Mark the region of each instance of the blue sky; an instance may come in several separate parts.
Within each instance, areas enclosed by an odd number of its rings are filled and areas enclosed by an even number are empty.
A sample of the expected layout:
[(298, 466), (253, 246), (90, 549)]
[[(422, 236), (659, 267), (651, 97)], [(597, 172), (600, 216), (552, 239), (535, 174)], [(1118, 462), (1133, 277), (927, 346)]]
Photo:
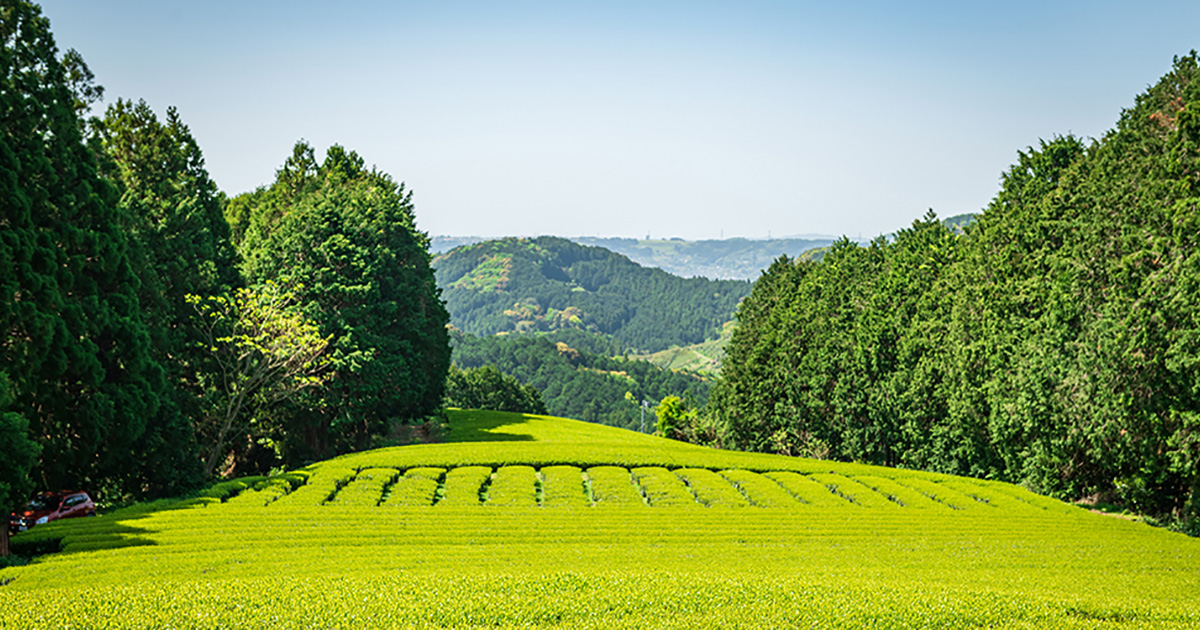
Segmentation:
[(413, 189), (419, 228), (439, 235), (536, 235), (712, 238), (830, 234), (868, 237), (897, 230), (932, 208), (941, 216), (980, 211), (996, 193), (1000, 173), (1015, 161), (1017, 151), (1059, 133), (1098, 137), (1114, 125), (1122, 109), (1170, 68), (1172, 57), (1200, 47), (1200, 3), (1107, 2), (545, 2), (154, 2), (63, 0), (42, 3), (61, 50), (78, 49), (106, 90), (106, 99), (144, 99), (159, 113), (174, 104), (204, 150), (209, 172), (231, 196), (268, 183), (297, 140), (305, 137), (321, 153), (332, 143), (348, 147)]

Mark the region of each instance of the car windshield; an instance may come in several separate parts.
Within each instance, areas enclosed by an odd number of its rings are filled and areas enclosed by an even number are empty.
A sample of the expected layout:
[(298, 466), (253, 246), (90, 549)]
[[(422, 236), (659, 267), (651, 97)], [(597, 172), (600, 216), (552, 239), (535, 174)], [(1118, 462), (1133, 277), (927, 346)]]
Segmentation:
[(26, 510), (33, 511), (57, 510), (61, 502), (61, 497), (43, 495), (35, 497), (26, 505)]

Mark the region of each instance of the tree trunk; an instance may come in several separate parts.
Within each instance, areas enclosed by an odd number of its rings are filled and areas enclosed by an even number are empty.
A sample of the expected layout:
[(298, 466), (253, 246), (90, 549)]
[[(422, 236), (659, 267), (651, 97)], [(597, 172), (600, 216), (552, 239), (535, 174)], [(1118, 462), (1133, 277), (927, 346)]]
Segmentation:
[(0, 526), (0, 557), (8, 557), (10, 553), (9, 544), (9, 525), (6, 518), (5, 521)]

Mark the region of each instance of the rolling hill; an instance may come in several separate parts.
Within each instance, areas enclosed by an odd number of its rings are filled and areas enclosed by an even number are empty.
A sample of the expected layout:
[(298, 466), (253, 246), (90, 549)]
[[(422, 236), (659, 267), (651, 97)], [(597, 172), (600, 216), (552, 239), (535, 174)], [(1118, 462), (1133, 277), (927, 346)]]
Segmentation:
[[(584, 245), (604, 248), (627, 257), (634, 262), (645, 267), (657, 268), (683, 278), (702, 277), (712, 279), (741, 280), (754, 280), (780, 255), (796, 257), (811, 249), (827, 246), (837, 239), (831, 236), (813, 235), (800, 237), (775, 239), (755, 239), (737, 238), (687, 241), (681, 238), (651, 239), (583, 236), (567, 238), (572, 241)], [(435, 255), (447, 252), (455, 248), (495, 239), (471, 236), (446, 236), (436, 235), (431, 238), (431, 250)]]
[(224, 482), (195, 497), (139, 505), (96, 518), (49, 523), (13, 538), (16, 549), (51, 551), (28, 565), (0, 569), (0, 623), (7, 628), (70, 627), (421, 627), (492, 628), (1032, 627), (1178, 628), (1200, 625), (1200, 541), (1137, 523), (1093, 514), (1008, 484), (872, 466), (714, 450), (566, 419), (488, 412), (452, 411), (447, 441), (350, 454), (275, 477)]
[(504, 239), (461, 246), (433, 259), (436, 277), (454, 326), (465, 332), (480, 336), (562, 330), (580, 330), (609, 338), (624, 350), (652, 352), (718, 338), (725, 323), (731, 320), (739, 300), (751, 291), (749, 281), (717, 281), (700, 278), (683, 279), (660, 270), (643, 267), (604, 248), (583, 246), (561, 238), (541, 237), (533, 239)]

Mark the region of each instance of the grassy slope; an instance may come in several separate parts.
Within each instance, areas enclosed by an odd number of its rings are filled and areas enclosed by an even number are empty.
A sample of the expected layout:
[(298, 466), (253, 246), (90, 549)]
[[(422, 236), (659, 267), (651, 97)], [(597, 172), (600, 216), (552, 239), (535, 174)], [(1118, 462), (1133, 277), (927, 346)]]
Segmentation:
[(667, 370), (685, 370), (702, 374), (719, 374), (725, 354), (724, 348), (732, 336), (735, 322), (731, 321), (724, 324), (720, 338), (686, 346), (677, 346), (654, 353), (640, 354), (630, 354), (628, 358), (649, 362)]
[[(1100, 516), (1002, 484), (859, 465), (710, 450), (621, 430), (567, 420), (496, 413), (454, 412), (447, 443), (377, 450), (329, 460), (293, 474), (296, 491), (287, 480), (266, 481), (222, 503), (216, 498), (169, 501), (96, 518), (43, 526), (13, 538), (16, 545), (62, 537), (64, 551), (0, 573), (0, 627), (135, 627), (662, 627), (1196, 627), (1200, 620), (1200, 541), (1136, 523)], [(445, 500), (431, 507), (375, 507), (384, 480), (415, 467), (454, 468), (444, 481)], [(781, 507), (704, 507), (663, 466), (690, 478), (693, 491), (705, 497), (707, 470), (775, 471), (768, 474), (733, 473), (751, 499), (772, 488)], [(613, 489), (638, 498), (627, 506), (605, 499), (590, 507), (580, 499), (587, 487), (577, 471), (600, 465), (625, 467), (591, 470), (593, 497)], [(497, 467), (485, 504), (478, 504), (478, 487), (455, 485), (475, 469), (466, 466)], [(631, 469), (658, 506), (641, 502), (625, 469)], [(358, 474), (358, 480), (338, 490), (333, 503), (321, 505), (342, 478)], [(772, 477), (783, 480), (806, 504), (780, 493)], [(542, 469), (541, 507), (533, 471), (516, 463)], [(560, 498), (573, 496), (576, 507), (549, 507)], [(602, 479), (625, 479), (625, 484), (601, 487)], [(399, 480), (388, 496), (402, 495)], [(737, 492), (721, 496), (745, 503)], [(663, 507), (673, 495), (680, 507)]]

